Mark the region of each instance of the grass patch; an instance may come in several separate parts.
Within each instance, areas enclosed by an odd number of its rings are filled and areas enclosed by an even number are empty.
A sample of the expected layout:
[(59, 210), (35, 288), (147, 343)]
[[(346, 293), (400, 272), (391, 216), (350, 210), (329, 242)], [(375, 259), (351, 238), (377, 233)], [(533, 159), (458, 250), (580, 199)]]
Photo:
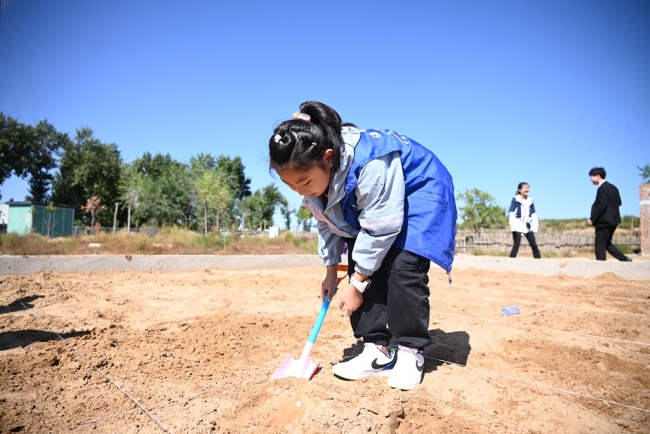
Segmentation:
[(479, 256), (490, 256), (505, 257), (509, 257), (509, 251), (504, 251), (492, 250), (477, 248), (473, 248), (471, 252), (472, 255)]
[[(51, 255), (145, 254), (149, 255), (164, 254), (216, 254), (253, 255), (276, 254), (317, 254), (317, 237), (301, 237), (285, 231), (280, 237), (272, 239), (262, 235), (254, 236), (248, 235), (241, 237), (216, 233), (202, 234), (175, 228), (165, 228), (152, 237), (141, 233), (126, 234), (122, 232), (116, 234), (108, 233), (100, 233), (92, 236), (57, 238), (47, 238), (37, 234), (31, 234), (22, 236), (14, 234), (0, 235), (0, 254), (28, 256)], [(99, 244), (99, 247), (90, 247), (90, 243)]]
[(633, 248), (632, 246), (628, 245), (615, 245), (623, 254), (627, 255), (631, 255), (639, 253), (641, 251), (640, 248)]

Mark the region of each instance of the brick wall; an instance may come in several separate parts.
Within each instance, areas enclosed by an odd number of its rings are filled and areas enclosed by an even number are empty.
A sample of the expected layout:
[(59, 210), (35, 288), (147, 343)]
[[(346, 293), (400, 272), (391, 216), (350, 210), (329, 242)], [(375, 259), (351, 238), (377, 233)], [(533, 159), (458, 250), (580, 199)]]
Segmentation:
[(650, 255), (650, 183), (646, 183), (639, 186), (640, 213), (641, 227), (641, 250), (643, 255)]

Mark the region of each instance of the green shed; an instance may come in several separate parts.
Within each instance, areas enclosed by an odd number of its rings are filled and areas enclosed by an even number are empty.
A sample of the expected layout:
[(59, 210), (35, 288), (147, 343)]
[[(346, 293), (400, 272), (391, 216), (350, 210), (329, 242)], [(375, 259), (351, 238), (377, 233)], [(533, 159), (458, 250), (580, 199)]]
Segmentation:
[(53, 212), (47, 211), (48, 205), (40, 203), (24, 202), (5, 202), (8, 207), (7, 229), (7, 233), (15, 233), (21, 235), (32, 233), (38, 233), (45, 236), (55, 237), (66, 236), (71, 236), (74, 223), (74, 216), (75, 206), (54, 204), (55, 209)]

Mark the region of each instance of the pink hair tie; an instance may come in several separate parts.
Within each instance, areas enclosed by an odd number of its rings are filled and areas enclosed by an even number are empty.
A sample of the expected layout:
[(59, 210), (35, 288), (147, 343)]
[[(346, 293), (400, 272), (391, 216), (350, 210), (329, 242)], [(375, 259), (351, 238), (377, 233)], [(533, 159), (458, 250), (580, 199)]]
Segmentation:
[(293, 115), (293, 119), (296, 120), (300, 120), (308, 122), (310, 122), (311, 118), (309, 115), (302, 113), (295, 112)]

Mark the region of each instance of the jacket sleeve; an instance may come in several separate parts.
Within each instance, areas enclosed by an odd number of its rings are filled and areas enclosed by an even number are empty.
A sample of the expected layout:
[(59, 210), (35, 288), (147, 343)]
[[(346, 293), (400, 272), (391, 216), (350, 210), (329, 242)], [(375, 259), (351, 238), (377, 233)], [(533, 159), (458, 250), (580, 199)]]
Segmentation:
[(318, 252), (320, 257), (323, 258), (325, 266), (335, 265), (336, 264), (341, 263), (341, 258), (344, 247), (344, 241), (342, 237), (336, 234), (332, 233), (327, 223), (322, 222), (318, 222), (317, 227), (319, 235), (318, 240)]
[(509, 226), (511, 231), (513, 232), (518, 230), (518, 222), (515, 214), (517, 202), (513, 197), (510, 207), (509, 212)]
[(531, 223), (530, 221), (531, 228), (530, 228), (532, 232), (537, 233), (539, 229), (539, 222), (534, 203), (531, 203), (530, 213)]
[(590, 219), (595, 226), (598, 221), (605, 213), (607, 209), (607, 196), (604, 189), (602, 184), (597, 190), (596, 200), (592, 206)]
[(354, 245), (353, 258), (356, 263), (355, 271), (364, 274), (370, 275), (380, 267), (387, 253), (401, 230), (404, 220), (404, 207), (405, 189), (403, 169), (398, 152), (393, 152), (383, 157), (372, 160), (361, 170), (356, 191), (357, 199), (357, 206), (360, 211), (359, 220), (361, 228)]

